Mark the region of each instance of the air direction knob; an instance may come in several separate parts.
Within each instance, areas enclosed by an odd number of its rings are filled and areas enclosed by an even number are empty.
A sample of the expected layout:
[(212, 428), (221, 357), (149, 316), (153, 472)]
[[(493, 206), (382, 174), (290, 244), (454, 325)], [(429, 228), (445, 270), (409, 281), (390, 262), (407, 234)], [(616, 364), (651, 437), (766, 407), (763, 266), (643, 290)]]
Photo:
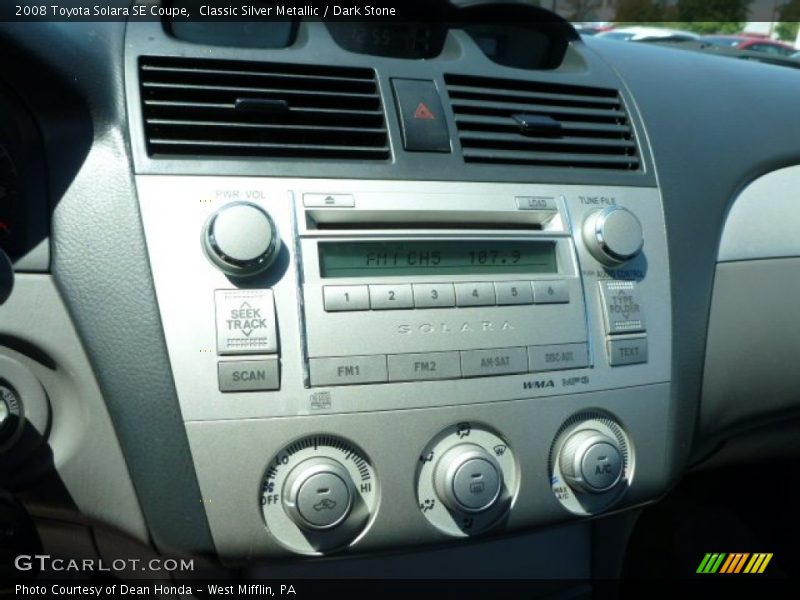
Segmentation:
[(450, 449), (441, 457), (434, 474), (435, 489), (441, 501), (452, 510), (469, 513), (481, 512), (492, 507), (499, 497), (503, 483), (503, 473), (495, 458), (478, 445), (468, 444), (460, 444)]
[(256, 204), (242, 201), (227, 204), (210, 216), (203, 229), (202, 242), (206, 255), (213, 264), (227, 274), (236, 277), (246, 277), (255, 275), (268, 269), (275, 261), (280, 251), (281, 243), (275, 223), (267, 212)]

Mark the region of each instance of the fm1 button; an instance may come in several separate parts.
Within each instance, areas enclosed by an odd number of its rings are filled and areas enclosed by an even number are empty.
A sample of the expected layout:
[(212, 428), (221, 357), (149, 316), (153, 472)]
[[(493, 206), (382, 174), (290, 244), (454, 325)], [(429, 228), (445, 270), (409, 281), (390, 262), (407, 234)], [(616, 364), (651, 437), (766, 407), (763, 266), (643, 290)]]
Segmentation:
[(591, 446), (586, 452), (582, 460), (581, 469), (584, 482), (592, 491), (601, 492), (608, 490), (615, 486), (621, 477), (623, 461), (619, 450), (611, 444), (604, 442), (600, 442)]

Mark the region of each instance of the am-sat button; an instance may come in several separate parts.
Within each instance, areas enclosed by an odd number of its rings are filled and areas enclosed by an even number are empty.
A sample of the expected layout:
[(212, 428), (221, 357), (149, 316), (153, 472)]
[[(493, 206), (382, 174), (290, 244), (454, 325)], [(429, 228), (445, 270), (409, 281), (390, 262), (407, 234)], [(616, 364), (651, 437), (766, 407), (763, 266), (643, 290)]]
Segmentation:
[(464, 377), (488, 376), (526, 372), (528, 368), (528, 356), (525, 348), (500, 348), (502, 349), (461, 351), (462, 372)]

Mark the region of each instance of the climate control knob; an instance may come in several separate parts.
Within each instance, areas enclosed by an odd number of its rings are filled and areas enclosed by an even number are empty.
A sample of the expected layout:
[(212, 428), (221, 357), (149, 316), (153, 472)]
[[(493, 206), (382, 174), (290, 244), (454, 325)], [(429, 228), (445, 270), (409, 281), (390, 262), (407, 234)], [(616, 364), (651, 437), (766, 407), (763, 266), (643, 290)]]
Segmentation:
[(250, 202), (233, 202), (224, 206), (210, 216), (203, 227), (202, 242), (206, 255), (214, 265), (227, 274), (236, 277), (246, 277), (255, 275), (264, 271), (274, 263), (280, 251), (281, 243), (275, 223), (267, 212), (259, 206)]
[(623, 457), (617, 442), (608, 436), (596, 430), (590, 429), (584, 429), (571, 434), (563, 444), (559, 459), (562, 475), (570, 487), (592, 493), (601, 493), (609, 491), (620, 481), (624, 468)]
[(560, 429), (553, 444), (550, 456), (550, 486), (557, 500), (570, 512), (580, 515), (596, 514), (605, 510), (619, 500), (631, 484), (635, 464), (633, 448), (629, 436), (617, 422), (605, 414), (597, 412), (588, 412), (573, 416)]
[(583, 227), (583, 239), (589, 251), (593, 257), (603, 264), (610, 267), (616, 267), (634, 258), (641, 250), (644, 242), (642, 225), (636, 216), (630, 211), (624, 208), (616, 206), (611, 206), (593, 213), (585, 221)]
[(311, 458), (296, 466), (289, 475), (283, 487), (285, 507), (296, 524), (307, 529), (323, 530), (335, 527), (345, 520), (352, 506), (353, 490), (353, 483), (349, 473), (339, 462), (328, 458)]
[(445, 428), (428, 443), (420, 455), (416, 474), (418, 506), (423, 517), (431, 524), (445, 534), (460, 537), (476, 535), (500, 524), (507, 516), (518, 489), (519, 477), (517, 462), (513, 451), (498, 433), (481, 424), (464, 421)]
[(296, 440), (281, 449), (270, 460), (262, 486), (261, 505), (265, 524), (271, 536), (286, 548), (301, 554), (317, 555), (346, 547), (360, 536), (377, 510), (380, 488), (376, 473), (369, 459), (357, 446), (346, 440), (326, 434), (319, 434)]
[(450, 449), (438, 460), (434, 475), (434, 480), (437, 496), (450, 510), (472, 513), (482, 512), (492, 507), (499, 497), (503, 484), (503, 472), (497, 461), (485, 450), (479, 446), (471, 444), (461, 444)]

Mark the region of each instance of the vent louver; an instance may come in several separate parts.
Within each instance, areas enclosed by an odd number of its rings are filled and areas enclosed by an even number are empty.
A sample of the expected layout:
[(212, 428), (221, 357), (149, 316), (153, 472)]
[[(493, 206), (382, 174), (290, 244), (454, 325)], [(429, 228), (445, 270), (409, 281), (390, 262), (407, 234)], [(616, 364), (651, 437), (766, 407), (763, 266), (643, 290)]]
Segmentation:
[(456, 122), (465, 162), (477, 163), (626, 170), (638, 170), (640, 165), (635, 139), (623, 102), (617, 90), (602, 88), (448, 74), (445, 78)]
[(140, 61), (140, 85), (148, 155), (190, 155), (224, 157), (251, 157), (350, 160), (387, 160), (391, 155), (380, 94), (373, 69), (163, 57), (143, 57)]

